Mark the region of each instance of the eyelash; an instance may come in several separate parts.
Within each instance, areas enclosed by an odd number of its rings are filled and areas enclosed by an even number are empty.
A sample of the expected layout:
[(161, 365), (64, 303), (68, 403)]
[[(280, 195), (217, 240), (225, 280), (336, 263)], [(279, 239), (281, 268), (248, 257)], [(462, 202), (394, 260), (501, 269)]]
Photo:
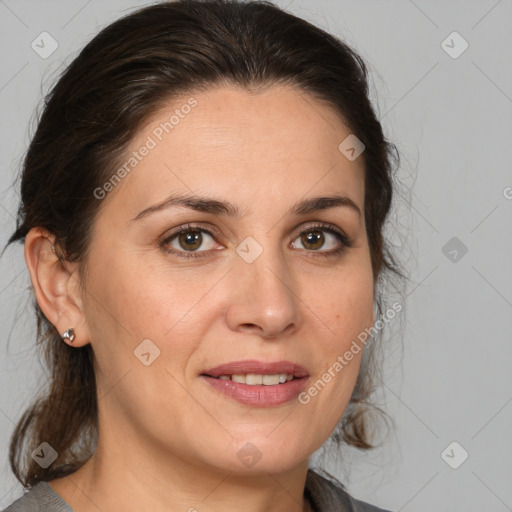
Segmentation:
[[(341, 231), (334, 227), (334, 225), (327, 223), (312, 224), (300, 232), (296, 238), (309, 232), (317, 230), (325, 231), (335, 236), (340, 243), (339, 247), (330, 251), (310, 250), (304, 249), (308, 252), (317, 253), (313, 257), (323, 257), (327, 258), (334, 257), (344, 252), (346, 248), (352, 247), (352, 241)], [(213, 239), (217, 236), (215, 232), (203, 227), (188, 224), (181, 227), (170, 235), (164, 238), (159, 244), (160, 248), (165, 251), (176, 255), (183, 258), (201, 258), (206, 256), (209, 251), (198, 251), (194, 252), (188, 251), (178, 251), (167, 248), (167, 245), (180, 234), (192, 231), (207, 232)]]

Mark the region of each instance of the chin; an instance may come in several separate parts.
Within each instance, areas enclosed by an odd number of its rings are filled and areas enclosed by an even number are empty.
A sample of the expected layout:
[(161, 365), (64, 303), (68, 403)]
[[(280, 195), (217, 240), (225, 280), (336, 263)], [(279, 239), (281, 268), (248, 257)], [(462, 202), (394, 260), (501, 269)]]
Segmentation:
[(299, 434), (295, 438), (291, 436), (285, 436), (276, 433), (272, 434), (272, 429), (260, 429), (258, 434), (248, 435), (238, 441), (234, 441), (230, 451), (236, 455), (234, 459), (230, 457), (226, 462), (227, 467), (238, 474), (252, 474), (283, 473), (293, 469), (310, 455), (305, 448), (303, 438)]

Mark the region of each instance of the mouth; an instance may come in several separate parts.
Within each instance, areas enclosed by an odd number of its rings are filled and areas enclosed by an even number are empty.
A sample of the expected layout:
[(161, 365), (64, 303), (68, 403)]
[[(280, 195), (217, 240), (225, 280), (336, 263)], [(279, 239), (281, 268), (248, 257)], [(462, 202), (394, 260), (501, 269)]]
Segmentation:
[(247, 373), (249, 374), (239, 374), (214, 376), (206, 374), (202, 374), (207, 377), (211, 377), (220, 380), (230, 380), (239, 383), (254, 386), (258, 385), (269, 386), (282, 384), (300, 377), (296, 377), (292, 374), (287, 373), (265, 374)]
[(251, 361), (239, 361), (225, 364), (204, 371), (200, 375), (208, 384), (223, 395), (249, 406), (260, 407), (266, 407), (280, 405), (295, 399), (305, 386), (310, 374), (303, 366), (286, 361), (272, 362)]
[(223, 380), (231, 380), (235, 382), (251, 385), (272, 385), (283, 384), (291, 380), (310, 376), (307, 369), (299, 364), (288, 361), (283, 361), (269, 362), (254, 360), (243, 360), (223, 364), (216, 367), (204, 370), (202, 375)]

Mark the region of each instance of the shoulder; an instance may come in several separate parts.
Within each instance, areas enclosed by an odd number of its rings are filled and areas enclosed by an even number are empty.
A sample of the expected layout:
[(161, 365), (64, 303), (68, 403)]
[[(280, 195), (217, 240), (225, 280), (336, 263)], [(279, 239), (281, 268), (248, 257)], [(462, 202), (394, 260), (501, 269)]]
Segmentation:
[(352, 498), (354, 497), (349, 497), (353, 506), (353, 511), (356, 512), (392, 512), (387, 509), (383, 509), (375, 506), (371, 504)]
[(55, 492), (47, 482), (41, 481), (36, 484), (22, 496), (15, 501), (2, 512), (74, 512), (72, 508)]
[(327, 474), (330, 478), (326, 478), (315, 471), (309, 469), (307, 474), (306, 485), (306, 490), (307, 496), (313, 505), (315, 512), (390, 512), (389, 510), (383, 509), (362, 501), (356, 499), (349, 495), (342, 484), (331, 475)]

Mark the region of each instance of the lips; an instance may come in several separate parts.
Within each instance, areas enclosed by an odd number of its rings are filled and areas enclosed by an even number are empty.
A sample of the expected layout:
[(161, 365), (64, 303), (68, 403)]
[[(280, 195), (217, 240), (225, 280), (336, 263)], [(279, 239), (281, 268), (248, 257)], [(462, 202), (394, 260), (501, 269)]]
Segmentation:
[(207, 369), (200, 375), (201, 379), (218, 393), (245, 405), (256, 407), (267, 407), (278, 406), (295, 400), (305, 387), (309, 379), (309, 373), (303, 366), (287, 361), (267, 362), (252, 360), (246, 360), (223, 364), (214, 368)]
[(236, 361), (220, 365), (203, 371), (201, 375), (217, 378), (221, 376), (246, 375), (250, 374), (263, 375), (268, 375), (285, 374), (293, 376), (293, 378), (309, 377), (308, 371), (301, 365), (287, 361), (268, 362), (253, 360), (244, 360), (242, 361)]

